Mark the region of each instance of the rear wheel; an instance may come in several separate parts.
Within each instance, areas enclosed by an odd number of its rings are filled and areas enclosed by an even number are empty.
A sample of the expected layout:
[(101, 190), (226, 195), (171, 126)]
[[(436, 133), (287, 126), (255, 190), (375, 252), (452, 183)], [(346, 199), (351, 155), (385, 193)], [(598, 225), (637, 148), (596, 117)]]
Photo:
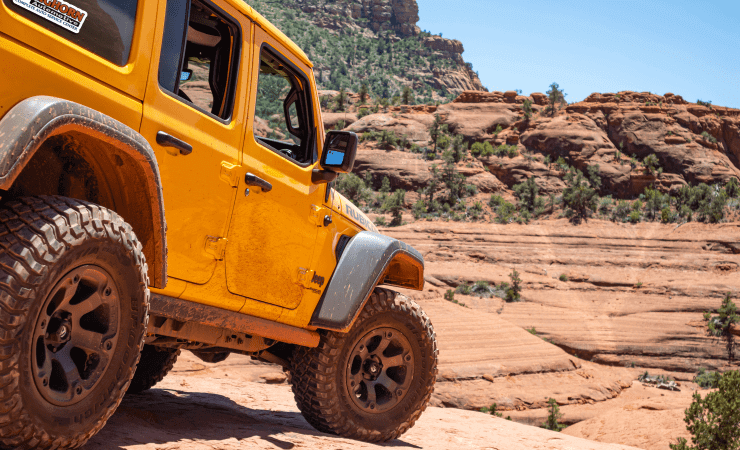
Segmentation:
[(299, 348), (294, 354), (291, 365), (291, 381), (298, 406), (307, 421), (318, 430), (356, 439), (374, 442), (388, 441), (399, 436), (412, 427), (429, 403), (437, 372), (437, 348), (435, 334), (429, 319), (417, 304), (404, 296), (385, 289), (376, 288), (349, 333), (323, 332), (319, 346), (315, 348)]
[(180, 349), (174, 349), (149, 345), (144, 345), (142, 350), (140, 359), (133, 378), (127, 392), (135, 394), (148, 390), (161, 381), (173, 367), (180, 353)]
[(3, 384), (0, 393), (0, 446), (23, 449), (78, 448), (100, 430), (119, 404), (131, 378), (138, 359), (147, 323), (148, 302), (147, 269), (141, 246), (129, 225), (113, 212), (91, 203), (59, 197), (33, 197), (7, 203), (0, 212), (0, 377)]

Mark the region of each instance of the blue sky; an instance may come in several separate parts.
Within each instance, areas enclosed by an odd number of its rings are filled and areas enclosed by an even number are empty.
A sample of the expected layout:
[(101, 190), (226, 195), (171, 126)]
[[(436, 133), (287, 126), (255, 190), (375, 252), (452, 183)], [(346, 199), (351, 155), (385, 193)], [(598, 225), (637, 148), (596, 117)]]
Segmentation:
[(593, 92), (648, 91), (661, 95), (669, 91), (693, 102), (699, 99), (721, 106), (740, 108), (740, 0), (703, 2), (678, 1), (624, 0), (559, 1), (525, 0), (496, 1), (490, 0), (417, 0), (419, 6), (420, 28), (447, 38), (462, 40), (465, 48), (464, 59), (472, 64), (488, 90), (502, 91), (520, 89), (526, 94), (546, 91), (552, 82), (557, 82), (566, 93), (568, 102), (580, 101)]

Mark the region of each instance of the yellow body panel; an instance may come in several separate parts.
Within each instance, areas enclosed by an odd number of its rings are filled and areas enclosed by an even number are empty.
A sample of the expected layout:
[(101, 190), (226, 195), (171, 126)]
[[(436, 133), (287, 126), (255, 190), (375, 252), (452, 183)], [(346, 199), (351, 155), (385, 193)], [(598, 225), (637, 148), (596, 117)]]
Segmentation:
[[(320, 224), (315, 221), (315, 217), (323, 218), (319, 211), (311, 208), (321, 208), (326, 186), (311, 183), (311, 174), (315, 164), (303, 167), (258, 143), (253, 133), (253, 115), (249, 115), (246, 128), (246, 135), (242, 160), (243, 174), (250, 172), (272, 184), (271, 192), (262, 192), (260, 188), (250, 187), (250, 194), (237, 196), (226, 248), (226, 264), (227, 282), (229, 291), (248, 298), (247, 303), (262, 302), (291, 309), (297, 307), (312, 280), (305, 280), (306, 275), (311, 269), (310, 265)], [(282, 54), (308, 75), (309, 69), (298, 59), (292, 56), (279, 42), (260, 28), (255, 28), (252, 54), (258, 55), (263, 43), (267, 43)], [(252, 63), (252, 101), (256, 98), (259, 68), (259, 58), (255, 57)], [(248, 187), (242, 184), (239, 189), (242, 193)]]
[[(19, 77), (26, 85), (17, 92), (21, 100), (36, 95), (52, 95), (92, 107), (115, 118), (115, 100), (102, 109), (95, 108), (80, 95), (82, 90), (93, 90), (99, 94), (108, 94), (108, 91), (118, 91), (142, 101), (146, 87), (155, 25), (157, 21), (157, 1), (141, 1), (137, 10), (134, 36), (128, 61), (125, 66), (120, 67), (69, 41), (47, 29), (21, 16), (6, 6), (4, 2), (0, 2), (0, 32), (21, 42), (28, 47), (53, 56), (54, 62), (87, 75), (87, 83), (79, 83), (59, 75), (55, 76), (56, 81), (47, 77), (55, 75), (55, 69), (51, 67), (52, 61), (40, 55), (33, 59), (46, 66), (40, 70), (40, 74), (47, 76), (43, 84), (31, 83), (23, 77)], [(2, 59), (4, 68), (12, 67), (15, 72), (17, 67), (7, 64), (12, 60)], [(46, 89), (56, 91), (55, 94), (42, 92)], [(31, 73), (16, 71), (27, 76)]]
[[(236, 190), (231, 184), (223, 180), (221, 176), (223, 163), (234, 165), (238, 164), (244, 126), (249, 74), (249, 66), (243, 63), (251, 59), (250, 46), (243, 44), (241, 50), (243, 64), (237, 69), (238, 80), (232, 119), (224, 121), (198, 110), (180, 98), (163, 90), (158, 83), (160, 45), (155, 45), (151, 61), (149, 82), (144, 103), (144, 113), (140, 133), (151, 143), (158, 160), (162, 181), (166, 216), (168, 223), (168, 272), (170, 276), (198, 284), (204, 284), (210, 279), (216, 267), (216, 258), (205, 250), (211, 242), (225, 236)], [(177, 149), (156, 144), (156, 135), (160, 130), (193, 145), (193, 152), (188, 155), (181, 155)], [(248, 37), (251, 23), (235, 9), (223, 8), (235, 19), (239, 20), (243, 31)], [(160, 21), (157, 25), (154, 42), (162, 43), (164, 22)], [(164, 17), (166, 2), (161, 0), (159, 14)]]
[[(254, 138), (252, 121), (258, 76), (260, 46), (266, 42), (307, 75), (319, 150), (323, 148), (324, 131), (311, 62), (293, 42), (244, 2), (236, 0), (211, 0), (241, 25), (242, 41), (234, 108), (231, 118), (223, 121), (197, 109), (159, 87), (158, 70), (167, 0), (139, 0), (133, 41), (128, 63), (120, 68), (15, 13), (0, 2), (0, 59), (6, 69), (12, 67), (13, 75), (0, 74), (0, 117), (19, 101), (43, 94), (70, 100), (104, 113), (139, 131), (154, 150), (160, 170), (167, 226), (169, 285), (154, 292), (305, 328), (336, 266), (335, 247), (341, 235), (353, 236), (363, 229), (377, 231), (369, 219), (335, 191), (326, 198), (327, 185), (311, 183), (311, 173), (318, 163), (303, 167), (262, 146)], [(190, 155), (157, 144), (156, 137), (161, 130), (194, 146)], [(245, 196), (244, 175), (249, 171), (274, 185), (270, 193), (250, 186), (250, 196)], [(324, 216), (331, 216), (331, 223), (324, 225)]]
[(0, 116), (5, 114), (8, 110), (21, 101), (33, 96), (46, 95), (71, 100), (102, 112), (137, 130), (141, 121), (142, 107), (141, 102), (123, 92), (107, 87), (88, 75), (68, 65), (47, 58), (34, 49), (3, 34), (4, 28), (0, 27), (0, 56), (4, 69), (11, 73), (11, 76), (1, 75), (0, 92)]

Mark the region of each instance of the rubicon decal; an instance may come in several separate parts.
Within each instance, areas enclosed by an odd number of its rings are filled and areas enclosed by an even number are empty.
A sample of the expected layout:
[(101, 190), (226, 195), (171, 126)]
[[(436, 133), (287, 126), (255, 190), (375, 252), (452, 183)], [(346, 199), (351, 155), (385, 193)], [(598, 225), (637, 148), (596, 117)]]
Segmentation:
[(87, 12), (67, 2), (60, 0), (12, 0), (15, 4), (60, 26), (74, 33), (79, 32), (87, 16)]

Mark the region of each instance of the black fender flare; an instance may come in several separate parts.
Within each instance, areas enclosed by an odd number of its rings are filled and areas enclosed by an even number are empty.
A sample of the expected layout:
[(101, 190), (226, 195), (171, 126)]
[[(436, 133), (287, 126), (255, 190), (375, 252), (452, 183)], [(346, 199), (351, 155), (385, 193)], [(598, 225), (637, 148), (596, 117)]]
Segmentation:
[(343, 251), (332, 276), (313, 314), (310, 325), (317, 328), (339, 331), (349, 330), (375, 288), (379, 284), (388, 284), (422, 291), (424, 284), (424, 260), (420, 252), (402, 241), (375, 232), (363, 231), (352, 237)]
[(149, 143), (137, 131), (118, 121), (93, 109), (71, 101), (48, 96), (35, 96), (22, 101), (11, 108), (0, 120), (0, 189), (8, 190), (40, 147), (51, 137), (70, 132), (77, 132), (98, 140), (112, 147), (129, 159), (134, 161), (134, 170), (144, 183), (143, 190), (147, 195), (145, 209), (150, 235), (148, 262), (150, 266), (150, 285), (163, 289), (167, 282), (167, 264), (166, 225), (161, 180), (156, 157)]

